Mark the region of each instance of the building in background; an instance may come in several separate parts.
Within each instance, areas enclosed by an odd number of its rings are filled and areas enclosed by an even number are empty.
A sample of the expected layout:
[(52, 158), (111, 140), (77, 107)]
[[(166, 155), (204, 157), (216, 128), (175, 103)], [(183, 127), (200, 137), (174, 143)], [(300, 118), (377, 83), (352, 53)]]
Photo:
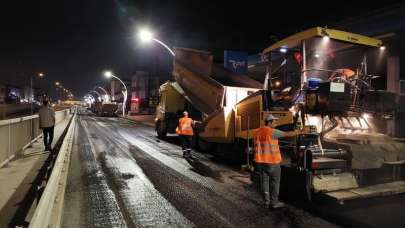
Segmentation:
[(156, 76), (151, 75), (151, 73), (147, 71), (138, 71), (132, 76), (131, 87), (131, 97), (130, 114), (137, 114), (141, 113), (148, 114), (153, 113), (156, 106), (158, 102), (159, 78)]

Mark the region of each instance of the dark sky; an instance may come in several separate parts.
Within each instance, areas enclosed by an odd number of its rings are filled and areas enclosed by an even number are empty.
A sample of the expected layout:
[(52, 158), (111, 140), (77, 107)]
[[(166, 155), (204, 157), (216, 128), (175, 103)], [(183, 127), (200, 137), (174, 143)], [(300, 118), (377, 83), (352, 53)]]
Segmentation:
[(217, 54), (217, 59), (221, 59), (221, 54), (224, 49), (240, 50), (256, 53), (273, 43), (276, 38), (281, 39), (290, 34), (318, 25), (323, 26), (398, 2), (387, 0), (383, 3), (375, 1), (325, 1), (321, 4), (316, 1), (277, 1), (223, 1), (169, 1), (91, 0), (37, 0), (35, 1), (9, 1), (14, 3), (2, 4), (0, 11), (1, 30), (0, 43), (0, 83), (27, 84), (29, 76), (41, 71), (47, 75), (44, 81), (35, 81), (36, 85), (47, 88), (56, 81), (60, 81), (67, 88), (71, 89), (76, 96), (82, 96), (94, 86), (108, 84), (101, 74), (104, 69), (112, 69), (119, 77), (128, 77), (139, 68), (148, 67), (154, 71), (158, 69), (163, 77), (168, 78), (171, 56), (157, 44), (140, 45), (136, 38), (135, 33), (140, 27), (147, 26), (154, 30), (157, 37), (171, 46), (178, 46), (210, 50)]

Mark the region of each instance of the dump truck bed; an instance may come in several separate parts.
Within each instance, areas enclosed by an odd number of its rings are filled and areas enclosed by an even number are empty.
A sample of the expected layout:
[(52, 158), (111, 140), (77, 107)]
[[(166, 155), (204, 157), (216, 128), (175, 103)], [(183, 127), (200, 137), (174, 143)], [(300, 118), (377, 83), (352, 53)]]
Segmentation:
[[(207, 115), (211, 114), (227, 105), (233, 105), (228, 100), (236, 100), (238, 101), (244, 98), (247, 94), (246, 90), (250, 90), (255, 91), (261, 88), (262, 84), (252, 79), (245, 75), (236, 74), (220, 66), (213, 64), (213, 56), (208, 52), (182, 48), (174, 48), (175, 55), (173, 75), (176, 81), (182, 88), (186, 97), (193, 105), (196, 109)], [(234, 94), (235, 98), (226, 98), (227, 94)], [(238, 87), (243, 92), (238, 93)]]

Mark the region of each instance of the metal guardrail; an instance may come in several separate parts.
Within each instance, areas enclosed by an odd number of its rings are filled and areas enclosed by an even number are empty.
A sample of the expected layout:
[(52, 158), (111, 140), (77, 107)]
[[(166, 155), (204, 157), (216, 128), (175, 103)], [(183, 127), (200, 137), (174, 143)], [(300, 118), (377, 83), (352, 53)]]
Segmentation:
[(60, 227), (62, 219), (62, 211), (64, 199), (68, 170), (70, 162), (70, 155), (72, 150), (76, 120), (76, 115), (74, 115), (59, 152), (53, 169), (50, 177), (47, 183), (31, 221), (29, 227), (32, 228), (55, 227)]
[[(6, 164), (23, 150), (30, 145), (40, 137), (42, 133), (41, 129), (39, 128), (39, 124), (38, 115), (32, 115), (23, 117), (4, 120), (0, 120), (0, 168)], [(69, 109), (64, 110), (55, 112), (55, 122), (58, 123), (64, 119), (69, 116)]]

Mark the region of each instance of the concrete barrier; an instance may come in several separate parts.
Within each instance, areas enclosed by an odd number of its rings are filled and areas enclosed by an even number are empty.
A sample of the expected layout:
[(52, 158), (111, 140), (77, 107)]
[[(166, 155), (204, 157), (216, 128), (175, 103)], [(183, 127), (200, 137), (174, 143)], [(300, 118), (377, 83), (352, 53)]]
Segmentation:
[[(19, 118), (10, 119), (4, 120), (0, 120), (0, 168), (6, 164), (23, 150), (27, 147), (41, 135), (43, 131), (39, 127), (39, 119), (38, 115), (32, 115)], [(69, 116), (69, 109), (58, 111), (55, 114), (55, 118), (56, 124), (63, 120)]]
[(29, 228), (57, 227), (61, 227), (62, 216), (68, 171), (75, 132), (76, 116), (73, 116), (73, 119), (68, 129), (58, 154), (51, 174), (48, 180), (44, 191), (35, 210), (29, 225)]

